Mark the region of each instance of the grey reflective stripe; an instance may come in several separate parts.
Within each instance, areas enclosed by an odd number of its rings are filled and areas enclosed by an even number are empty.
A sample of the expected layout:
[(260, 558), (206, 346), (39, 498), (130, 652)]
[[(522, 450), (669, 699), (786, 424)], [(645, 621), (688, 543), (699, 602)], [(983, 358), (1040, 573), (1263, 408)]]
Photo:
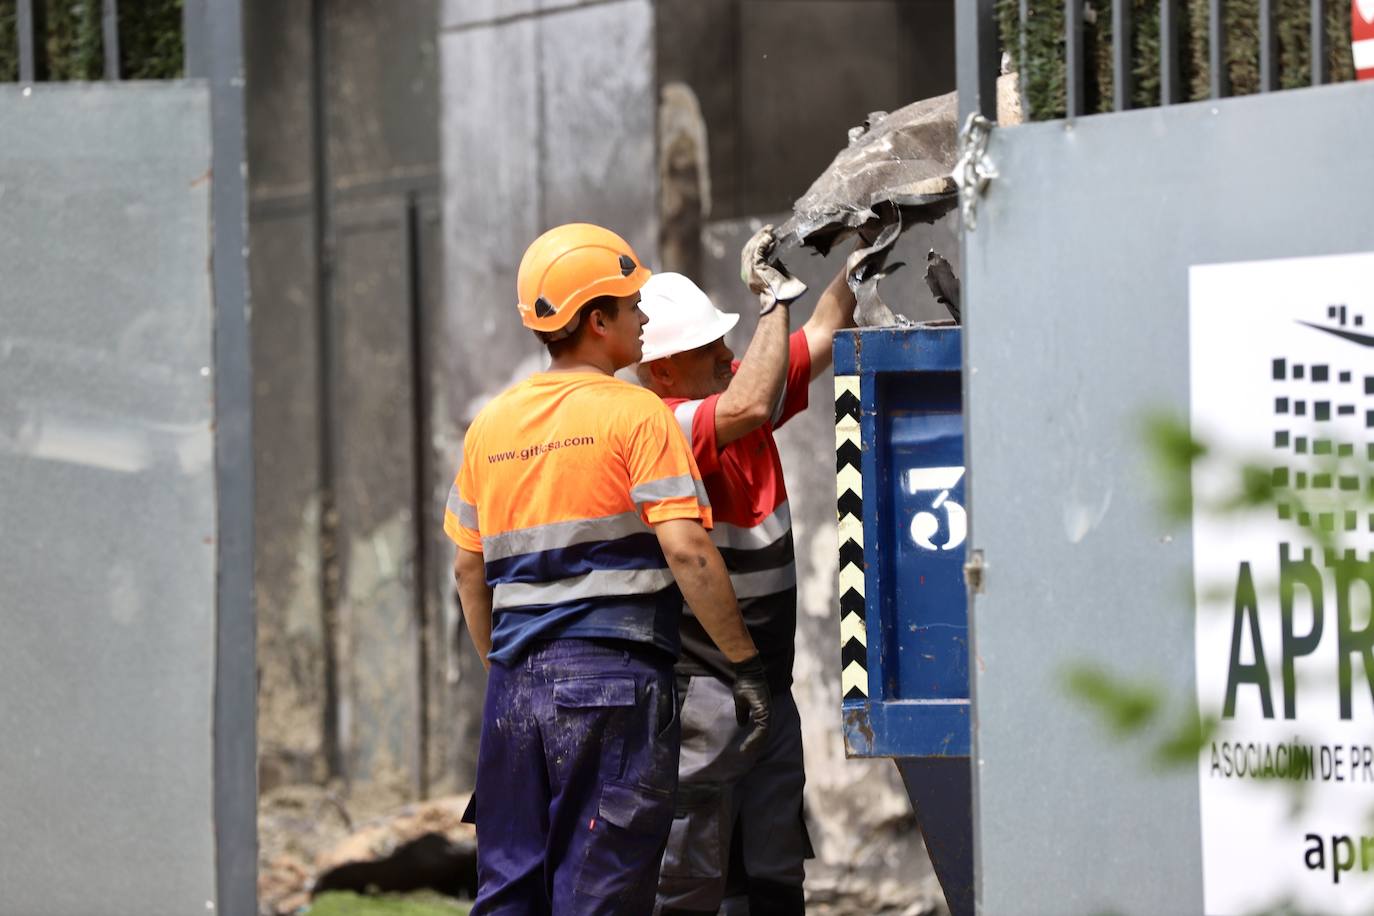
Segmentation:
[(688, 474), (652, 481), (638, 485), (631, 490), (631, 499), (638, 506), (653, 502), (674, 498), (695, 497), (704, 506), (710, 506), (704, 485)]
[(695, 414), (704, 401), (696, 400), (681, 403), (674, 408), (674, 415), (689, 444), (692, 442), (692, 433)]
[(460, 497), (456, 482), (451, 488), (447, 503), (447, 510), (456, 516), (463, 527), (473, 530), (479, 530), (478, 514), (475, 506), (464, 501)]
[(494, 588), (493, 609), (501, 609), (531, 605), (544, 605), (588, 598), (653, 594), (673, 584), (674, 580), (669, 569), (647, 569), (643, 570), (595, 570), (579, 576), (545, 583), (500, 583)]
[(737, 549), (756, 549), (769, 546), (783, 536), (791, 528), (790, 505), (785, 501), (771, 514), (753, 527), (741, 527), (717, 520), (711, 532), (711, 537), (716, 546)]
[(607, 541), (650, 531), (637, 513), (632, 511), (610, 516), (564, 521), (483, 537), (483, 552), (487, 562), (518, 555), (532, 553), (594, 541)]
[(731, 574), (730, 579), (737, 597), (741, 599), (761, 597), (786, 590), (796, 585), (795, 563), (789, 563), (787, 566), (745, 574)]

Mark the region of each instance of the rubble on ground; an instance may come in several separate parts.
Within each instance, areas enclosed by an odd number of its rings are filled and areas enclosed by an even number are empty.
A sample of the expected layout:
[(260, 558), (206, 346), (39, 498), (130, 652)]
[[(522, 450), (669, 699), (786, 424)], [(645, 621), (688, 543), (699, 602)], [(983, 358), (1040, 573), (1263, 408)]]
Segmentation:
[(280, 788), (264, 796), (259, 812), (259, 909), (261, 916), (288, 916), (305, 910), (314, 895), (333, 890), (367, 893), (405, 892), (428, 888), (450, 896), (471, 898), (476, 892), (476, 839), (474, 827), (460, 822), (469, 797), (455, 796), (410, 804), (375, 816), (356, 826), (340, 794), (311, 785)]

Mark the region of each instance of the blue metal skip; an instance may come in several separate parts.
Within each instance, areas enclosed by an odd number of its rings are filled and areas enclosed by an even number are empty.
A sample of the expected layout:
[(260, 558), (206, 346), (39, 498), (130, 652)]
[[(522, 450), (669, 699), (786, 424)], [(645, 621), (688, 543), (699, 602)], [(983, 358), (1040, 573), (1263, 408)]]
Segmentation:
[(960, 329), (953, 325), (924, 325), (908, 328), (863, 329), (838, 333), (835, 342), (836, 430), (844, 739), (848, 756), (895, 758), (950, 908), (956, 916), (973, 913), (969, 671), (967, 595), (963, 577), (967, 523), (965, 511)]

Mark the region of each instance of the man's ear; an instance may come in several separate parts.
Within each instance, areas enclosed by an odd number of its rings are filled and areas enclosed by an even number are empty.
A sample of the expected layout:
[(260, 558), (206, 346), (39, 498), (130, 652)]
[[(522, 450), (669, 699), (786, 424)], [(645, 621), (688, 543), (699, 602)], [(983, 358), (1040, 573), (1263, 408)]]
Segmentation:
[(600, 309), (592, 309), (587, 317), (590, 326), (594, 332), (604, 337), (607, 333), (608, 325), (605, 313)]
[(660, 384), (666, 386), (671, 385), (674, 379), (674, 370), (670, 358), (660, 358), (648, 364), (649, 371), (654, 380)]

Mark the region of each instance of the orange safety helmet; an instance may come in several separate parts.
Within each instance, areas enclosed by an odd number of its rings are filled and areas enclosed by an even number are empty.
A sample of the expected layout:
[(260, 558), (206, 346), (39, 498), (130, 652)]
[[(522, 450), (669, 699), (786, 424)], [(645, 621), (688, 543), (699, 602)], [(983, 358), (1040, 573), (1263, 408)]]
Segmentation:
[(575, 327), (574, 320), (583, 306), (593, 299), (604, 296), (624, 297), (639, 291), (652, 273), (640, 263), (629, 245), (617, 233), (593, 224), (573, 223), (556, 227), (542, 234), (528, 247), (521, 260), (517, 282), (519, 299), (518, 308), (525, 326), (546, 335)]

